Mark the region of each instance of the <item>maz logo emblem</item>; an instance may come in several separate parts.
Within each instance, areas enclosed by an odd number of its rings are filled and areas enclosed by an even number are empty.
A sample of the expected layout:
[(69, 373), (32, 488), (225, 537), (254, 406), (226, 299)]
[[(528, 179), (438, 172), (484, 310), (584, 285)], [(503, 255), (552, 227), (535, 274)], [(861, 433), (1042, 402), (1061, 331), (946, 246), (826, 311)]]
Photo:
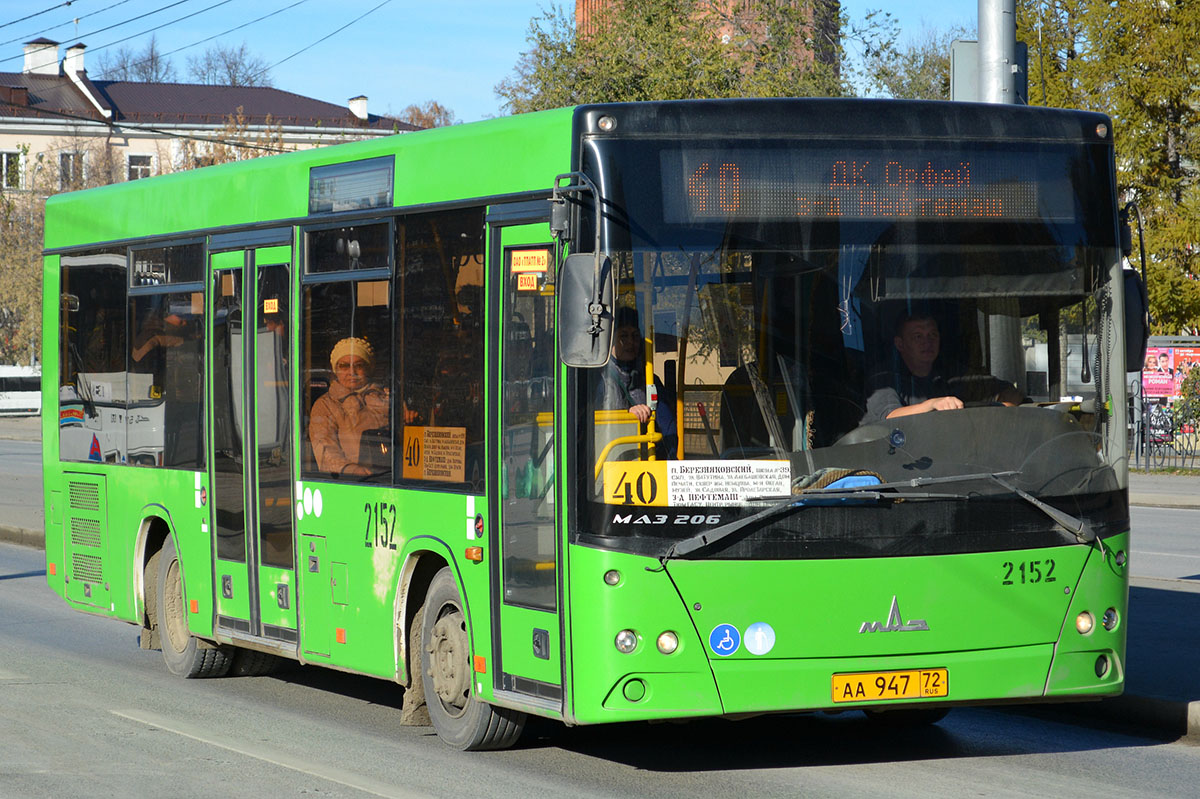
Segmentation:
[(860, 629), (859, 633), (876, 632), (915, 631), (929, 631), (929, 627), (924, 619), (915, 619), (906, 623), (901, 616), (896, 595), (894, 595), (891, 604), (889, 615), (886, 624), (879, 622), (864, 622)]

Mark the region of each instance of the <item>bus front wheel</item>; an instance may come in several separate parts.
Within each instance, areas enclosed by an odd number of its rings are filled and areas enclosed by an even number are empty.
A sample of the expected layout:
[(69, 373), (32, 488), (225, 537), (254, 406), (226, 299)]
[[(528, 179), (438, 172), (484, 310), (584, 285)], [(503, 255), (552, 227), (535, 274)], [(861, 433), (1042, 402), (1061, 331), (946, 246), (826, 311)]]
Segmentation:
[(473, 673), (465, 615), (452, 570), (446, 566), (436, 574), (430, 585), (426, 600), (422, 626), (421, 673), (430, 720), (439, 737), (450, 746), (460, 750), (508, 749), (518, 739), (525, 723), (525, 715), (517, 711), (490, 706), (472, 696)]
[(168, 536), (157, 558), (157, 606), (158, 636), (165, 662), (170, 673), (187, 678), (223, 676), (229, 670), (230, 660), (225, 650), (197, 639), (188, 630), (182, 574), (173, 537)]

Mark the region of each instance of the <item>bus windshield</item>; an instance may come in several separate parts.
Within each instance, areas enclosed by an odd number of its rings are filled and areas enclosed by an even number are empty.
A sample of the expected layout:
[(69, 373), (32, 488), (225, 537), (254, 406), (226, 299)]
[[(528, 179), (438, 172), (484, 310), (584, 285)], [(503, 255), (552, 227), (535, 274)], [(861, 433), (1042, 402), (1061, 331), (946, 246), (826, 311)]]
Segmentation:
[[(1120, 331), (1112, 323), (1111, 281), (1118, 273), (1111, 181), (1101, 153), (1083, 145), (867, 144), (847, 148), (789, 142), (698, 144), (636, 141), (594, 144), (615, 221), (608, 230), (616, 284), (612, 356), (605, 367), (581, 373), (581, 485), (586, 504), (581, 530), (620, 547), (655, 550), (629, 539), (677, 539), (754, 513), (792, 495), (817, 512), (772, 519), (771, 529), (794, 527), (787, 536), (742, 536), (725, 554), (744, 557), (964, 551), (1065, 543), (1054, 522), (1020, 499), (1020, 492), (1091, 516), (1093, 525), (1119, 518), (1124, 442)], [(997, 513), (1029, 513), (1030, 526), (1005, 523), (1005, 536), (989, 536)], [(846, 528), (855, 513), (874, 543), (867, 550)], [(960, 508), (939, 535), (913, 535), (933, 529), (948, 505)], [(846, 494), (884, 484), (882, 504)], [(907, 491), (911, 509), (897, 512), (894, 499)]]

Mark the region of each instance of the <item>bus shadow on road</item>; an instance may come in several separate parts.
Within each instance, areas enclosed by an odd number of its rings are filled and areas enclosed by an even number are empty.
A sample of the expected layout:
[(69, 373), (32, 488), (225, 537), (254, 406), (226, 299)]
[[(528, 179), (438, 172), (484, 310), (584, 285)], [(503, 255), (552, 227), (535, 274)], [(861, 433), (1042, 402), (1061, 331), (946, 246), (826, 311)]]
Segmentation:
[(1194, 632), (1195, 619), (1200, 618), (1200, 594), (1189, 584), (1186, 591), (1152, 587), (1131, 586), (1129, 597), (1126, 680), (1126, 696), (1144, 696), (1182, 703), (1200, 701), (1200, 638)]
[(396, 683), (365, 675), (357, 675), (329, 669), (316, 665), (306, 665), (287, 661), (269, 676), (275, 679), (293, 685), (330, 693), (380, 706), (394, 708), (398, 713), (402, 707), (404, 689)]
[(1114, 746), (1151, 746), (1156, 741), (1078, 727), (1076, 733), (1062, 735), (1062, 727), (1010, 712), (957, 710), (936, 726), (897, 728), (874, 722), (853, 711), (833, 717), (824, 714), (786, 715), (733, 722), (719, 719), (674, 723), (636, 724), (565, 729), (539, 721), (528, 727), (519, 747), (551, 746), (649, 771), (672, 772), (824, 766), (877, 765), (899, 762), (1098, 750)]
[(0, 574), (0, 581), (37, 577), (46, 577), (46, 572), (43, 568), (42, 570), (38, 570), (19, 573), (7, 574)]

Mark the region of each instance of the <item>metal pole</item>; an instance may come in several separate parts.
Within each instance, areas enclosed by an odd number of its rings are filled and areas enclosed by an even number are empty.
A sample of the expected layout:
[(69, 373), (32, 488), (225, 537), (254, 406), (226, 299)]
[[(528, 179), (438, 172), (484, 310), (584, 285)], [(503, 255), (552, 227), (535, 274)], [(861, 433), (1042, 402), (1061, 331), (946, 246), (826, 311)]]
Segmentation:
[[(1013, 104), (1017, 102), (1013, 69), (1015, 62), (1015, 0), (978, 0), (979, 56), (979, 97), (981, 102), (1001, 104)], [(1018, 386), (1023, 392), (1026, 388), (1025, 369), (1021, 339), (1020, 320), (1016, 315), (992, 314), (988, 317), (990, 363), (993, 374)]]
[(1015, 0), (978, 0), (979, 56), (979, 97), (982, 102), (1009, 104), (1016, 103), (1015, 83), (1013, 69), (1015, 62)]

